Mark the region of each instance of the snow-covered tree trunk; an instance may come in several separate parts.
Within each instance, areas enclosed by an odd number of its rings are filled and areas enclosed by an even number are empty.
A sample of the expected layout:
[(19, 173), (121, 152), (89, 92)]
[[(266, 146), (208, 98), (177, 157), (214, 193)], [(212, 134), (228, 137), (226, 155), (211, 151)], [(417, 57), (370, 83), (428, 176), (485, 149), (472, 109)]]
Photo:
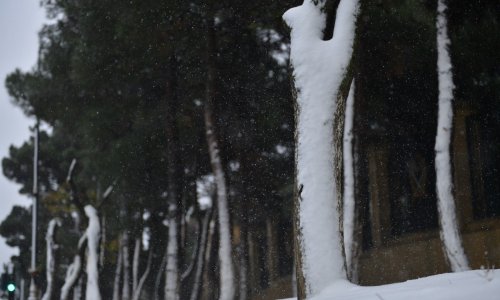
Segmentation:
[(129, 236), (127, 231), (125, 230), (122, 234), (121, 239), (121, 241), (120, 245), (122, 253), (123, 273), (122, 294), (121, 299), (124, 300), (129, 300), (130, 298), (130, 267)]
[(56, 271), (56, 253), (58, 246), (55, 240), (55, 236), (56, 234), (57, 228), (61, 226), (61, 222), (59, 218), (55, 218), (50, 221), (48, 225), (48, 228), (46, 236), (47, 250), (47, 255), (46, 260), (47, 264), (46, 269), (47, 283), (47, 287), (45, 292), (41, 300), (49, 300), (53, 299), (54, 282), (54, 278)]
[(97, 212), (94, 207), (90, 205), (86, 205), (84, 209), (87, 217), (89, 221), (88, 227), (86, 231), (87, 241), (87, 254), (86, 271), (87, 275), (86, 296), (86, 300), (100, 300), (101, 298), (99, 287), (99, 276), (98, 272), (99, 254), (99, 245), (101, 231), (100, 226), (100, 221)]
[(343, 232), (347, 271), (348, 278), (353, 278), (354, 268), (353, 258), (354, 246), (355, 212), (354, 179), (353, 137), (354, 104), (355, 83), (353, 79), (351, 85), (346, 103), (344, 130), (343, 158), (344, 164), (344, 183), (343, 206)]
[(226, 180), (223, 166), (220, 155), (219, 142), (217, 138), (216, 131), (215, 122), (212, 109), (215, 98), (215, 89), (216, 65), (215, 63), (216, 53), (214, 19), (213, 13), (209, 13), (207, 19), (207, 70), (206, 93), (204, 118), (205, 122), (206, 136), (211, 165), (215, 180), (217, 201), (217, 211), (219, 234), (219, 245), (218, 252), (219, 256), (220, 272), (220, 289), (219, 300), (233, 300), (235, 292), (235, 283), (232, 259), (232, 251), (230, 225)]
[(83, 267), (83, 258), (87, 244), (87, 236), (85, 232), (84, 235), (80, 239), (78, 245), (78, 253), (75, 255), (73, 263), (68, 267), (66, 274), (65, 281), (61, 289), (61, 293), (60, 300), (69, 300), (69, 295), (71, 291), (81, 276)]
[(454, 198), (452, 192), (453, 187), (451, 169), (450, 150), (453, 116), (453, 110), (452, 106), (454, 85), (452, 75), (452, 66), (449, 51), (450, 41), (448, 35), (446, 13), (447, 7), (444, 0), (438, 0), (437, 13), (437, 43), (438, 57), (437, 66), (439, 86), (438, 123), (435, 148), (436, 158), (435, 156), (436, 183), (438, 198), (438, 207), (440, 226), (440, 233), (443, 244), (443, 249), (453, 272), (468, 270), (468, 261), (463, 248), (458, 228)]
[[(112, 300), (120, 300), (120, 282), (122, 270), (123, 263), (122, 262), (123, 257), (122, 256), (122, 251), (121, 244), (118, 249), (116, 264), (115, 274), (113, 288), (113, 293)], [(121, 241), (121, 236), (120, 239)]]
[(337, 164), (339, 136), (336, 126), (345, 113), (337, 113), (338, 101), (344, 97), (341, 91), (352, 55), (358, 9), (358, 0), (341, 0), (337, 8), (332, 39), (324, 41), (324, 30), (326, 26), (325, 1), (305, 0), (302, 5), (288, 10), (283, 17), (291, 29), (291, 52), (290, 56), (296, 94), (296, 182), (297, 190), (296, 205), (297, 263), (298, 298), (302, 299), (317, 293), (336, 280), (346, 279), (344, 252), (341, 231), (341, 213), (342, 201), (337, 183), (342, 176)]

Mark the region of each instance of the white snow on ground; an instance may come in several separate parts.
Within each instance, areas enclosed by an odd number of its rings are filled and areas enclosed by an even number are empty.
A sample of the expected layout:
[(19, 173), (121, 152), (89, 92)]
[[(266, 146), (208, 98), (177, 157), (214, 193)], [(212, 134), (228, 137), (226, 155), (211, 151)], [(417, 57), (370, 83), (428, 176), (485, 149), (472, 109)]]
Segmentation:
[(487, 269), (485, 270), (475, 270), (456, 273), (451, 273), (441, 274), (404, 282), (377, 286), (358, 286), (343, 280), (340, 280), (326, 288), (320, 293), (309, 300), (472, 300), (496, 300), (500, 299), (500, 269), (493, 270)]

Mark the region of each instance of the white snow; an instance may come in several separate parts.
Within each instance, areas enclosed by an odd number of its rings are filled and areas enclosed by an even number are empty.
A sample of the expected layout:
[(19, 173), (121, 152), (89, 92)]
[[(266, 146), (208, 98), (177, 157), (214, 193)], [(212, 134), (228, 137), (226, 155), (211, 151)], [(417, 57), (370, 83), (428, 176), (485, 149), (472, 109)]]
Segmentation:
[(435, 148), (436, 155), (435, 159), (436, 177), (436, 182), (438, 198), (437, 206), (438, 206), (440, 224), (441, 228), (440, 232), (441, 238), (444, 244), (443, 248), (450, 264), (452, 271), (463, 271), (468, 269), (468, 261), (463, 249), (458, 229), (458, 225), (456, 219), (455, 202), (452, 192), (452, 181), (450, 155), (450, 144), (452, 128), (453, 112), (452, 106), (454, 86), (452, 76), (452, 66), (448, 47), (450, 43), (447, 32), (446, 7), (443, 0), (438, 0), (437, 31), (437, 43), (438, 57), (437, 66), (439, 86), (438, 124)]
[(469, 300), (473, 299), (488, 300), (498, 300), (500, 297), (500, 269), (487, 269), (485, 270), (477, 270), (454, 273), (441, 274), (404, 282), (377, 286), (358, 286), (346, 281), (338, 281), (326, 288), (310, 300)]
[(353, 149), (352, 144), (353, 136), (354, 98), (355, 85), (354, 80), (351, 84), (349, 94), (346, 103), (344, 130), (343, 159), (344, 161), (344, 178), (343, 221), (344, 243), (346, 258), (346, 264), (349, 271), (352, 261), (353, 241), (354, 227), (355, 209), (354, 186), (354, 170)]
[(301, 237), (299, 241), (302, 255), (304, 276), (306, 280), (306, 295), (313, 295), (336, 280), (345, 278), (343, 251), (341, 247), (340, 218), (337, 208), (334, 160), (335, 155), (334, 140), (334, 117), (339, 88), (351, 58), (354, 39), (355, 23), (358, 7), (358, 0), (342, 0), (338, 7), (332, 40), (322, 40), (326, 17), (322, 10), (324, 0), (315, 5), (312, 0), (305, 0), (302, 5), (288, 10), (283, 17), (291, 29), (291, 61), (297, 95), (298, 112), (297, 121), (297, 185), (302, 188), (299, 213), (299, 221)]
[(99, 257), (98, 253), (100, 236), (100, 227), (99, 218), (96, 211), (94, 207), (90, 205), (86, 205), (84, 208), (85, 213), (89, 220), (88, 227), (86, 231), (87, 241), (87, 250), (88, 248), (86, 267), (87, 278), (86, 293), (86, 300), (100, 300), (101, 298), (99, 288), (99, 284), (98, 263)]

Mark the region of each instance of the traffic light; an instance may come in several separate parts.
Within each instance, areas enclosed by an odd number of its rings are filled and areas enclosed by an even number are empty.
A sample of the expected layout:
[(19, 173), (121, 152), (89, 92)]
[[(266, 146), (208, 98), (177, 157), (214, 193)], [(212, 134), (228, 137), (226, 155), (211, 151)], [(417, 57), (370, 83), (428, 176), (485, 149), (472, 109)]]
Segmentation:
[(16, 286), (13, 274), (3, 273), (0, 278), (1, 288), (4, 293), (7, 293), (8, 297), (9, 300), (13, 300), (15, 298)]

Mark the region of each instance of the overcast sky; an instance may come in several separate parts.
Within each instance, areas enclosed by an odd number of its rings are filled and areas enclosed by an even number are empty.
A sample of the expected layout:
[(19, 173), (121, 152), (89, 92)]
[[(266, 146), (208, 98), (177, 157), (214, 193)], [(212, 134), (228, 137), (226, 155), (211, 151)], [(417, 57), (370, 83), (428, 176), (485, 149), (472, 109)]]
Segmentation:
[[(29, 138), (30, 133), (28, 127), (33, 125), (34, 121), (29, 119), (23, 115), (20, 109), (12, 105), (5, 88), (4, 82), (7, 74), (18, 68), (25, 71), (29, 70), (35, 65), (38, 48), (38, 32), (41, 28), (43, 23), (46, 23), (44, 10), (39, 5), (39, 0), (0, 0), (0, 158), (5, 157), (8, 153), (8, 149), (11, 144), (18, 145)], [(5, 219), (15, 204), (26, 206), (30, 205), (31, 199), (17, 194), (20, 186), (9, 181), (4, 177), (3, 172), (0, 176), (0, 221)], [(9, 261), (11, 255), (18, 253), (16, 249), (8, 247), (2, 237), (0, 241), (0, 265)]]

